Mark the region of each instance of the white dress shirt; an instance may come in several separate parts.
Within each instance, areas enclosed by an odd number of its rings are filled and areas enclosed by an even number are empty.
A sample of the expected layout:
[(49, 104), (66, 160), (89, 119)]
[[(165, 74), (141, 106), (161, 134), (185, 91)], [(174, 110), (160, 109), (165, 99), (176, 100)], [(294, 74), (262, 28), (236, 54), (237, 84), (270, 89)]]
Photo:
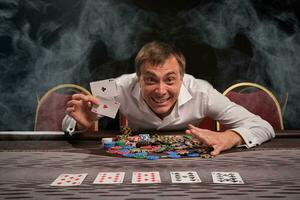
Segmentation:
[[(183, 81), (177, 101), (171, 113), (162, 120), (154, 114), (145, 102), (141, 94), (136, 73), (119, 76), (116, 80), (118, 95), (116, 99), (121, 103), (120, 110), (127, 118), (129, 127), (140, 130), (185, 130), (188, 124), (192, 124), (196, 126), (206, 117), (210, 117), (220, 122), (239, 134), (245, 140), (245, 146), (249, 148), (260, 144), (274, 137), (275, 135), (273, 128), (270, 124), (258, 116), (251, 113), (244, 108), (232, 102), (226, 97), (213, 88), (207, 81), (196, 79), (192, 75), (184, 74)], [(67, 115), (63, 121), (63, 130), (74, 129), (74, 120)]]

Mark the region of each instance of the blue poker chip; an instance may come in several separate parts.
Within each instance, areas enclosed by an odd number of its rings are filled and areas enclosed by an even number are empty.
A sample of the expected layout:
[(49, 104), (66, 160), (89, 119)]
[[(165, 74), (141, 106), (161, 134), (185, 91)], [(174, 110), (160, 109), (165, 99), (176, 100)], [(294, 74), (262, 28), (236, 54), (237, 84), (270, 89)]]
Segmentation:
[(145, 159), (152, 160), (157, 160), (161, 157), (154, 155), (150, 155), (145, 157), (147, 158)]
[(129, 149), (127, 150), (134, 148), (133, 146), (123, 146), (122, 149)]
[(119, 150), (117, 151), (119, 152), (129, 152), (128, 149), (121, 149)]
[(142, 141), (146, 141), (150, 140), (150, 135), (148, 134), (139, 134), (139, 138), (140, 137)]
[(146, 152), (137, 152), (139, 153), (135, 153), (135, 155), (140, 156), (147, 156), (149, 154)]
[(103, 145), (105, 149), (108, 149), (115, 146), (115, 142), (105, 142)]
[(177, 154), (170, 154), (169, 153), (168, 158), (174, 159), (181, 158), (181, 156)]
[(167, 154), (170, 155), (177, 155), (177, 152), (173, 151), (168, 151)]
[(123, 156), (128, 158), (132, 158), (136, 155), (132, 153), (127, 153), (129, 154), (124, 154)]
[(187, 156), (190, 157), (199, 157), (201, 155), (198, 153), (188, 153)]

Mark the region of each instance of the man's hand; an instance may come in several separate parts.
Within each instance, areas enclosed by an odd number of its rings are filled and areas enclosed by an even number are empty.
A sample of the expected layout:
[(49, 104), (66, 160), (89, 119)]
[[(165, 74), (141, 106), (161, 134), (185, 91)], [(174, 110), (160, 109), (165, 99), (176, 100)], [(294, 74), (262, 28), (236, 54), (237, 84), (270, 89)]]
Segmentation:
[(233, 131), (229, 130), (222, 132), (216, 132), (205, 129), (198, 128), (190, 124), (188, 126), (189, 129), (185, 131), (187, 132), (185, 133), (190, 134), (197, 138), (199, 141), (208, 146), (213, 148), (214, 149), (211, 153), (211, 155), (215, 156), (219, 154), (223, 151), (230, 149), (233, 147), (243, 144), (244, 142), (240, 135), (237, 133)]
[(71, 100), (67, 102), (67, 105), (66, 112), (72, 117), (82, 126), (86, 128), (90, 128), (94, 122), (98, 119), (97, 114), (93, 113), (91, 110), (92, 105), (94, 104), (99, 105), (99, 101), (100, 100), (95, 97), (90, 95), (78, 94), (73, 94)]

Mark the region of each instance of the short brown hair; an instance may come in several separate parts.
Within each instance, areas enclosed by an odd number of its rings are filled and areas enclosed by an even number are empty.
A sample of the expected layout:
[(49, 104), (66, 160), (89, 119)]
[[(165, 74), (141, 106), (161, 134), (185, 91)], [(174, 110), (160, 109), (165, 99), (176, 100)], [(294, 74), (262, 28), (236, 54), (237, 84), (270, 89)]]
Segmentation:
[(185, 59), (181, 51), (174, 46), (173, 45), (158, 41), (154, 41), (144, 45), (138, 53), (135, 59), (135, 67), (137, 75), (138, 76), (140, 76), (141, 72), (141, 67), (147, 62), (153, 65), (157, 65), (162, 64), (171, 56), (174, 56), (179, 64), (181, 76), (182, 78), (185, 72)]

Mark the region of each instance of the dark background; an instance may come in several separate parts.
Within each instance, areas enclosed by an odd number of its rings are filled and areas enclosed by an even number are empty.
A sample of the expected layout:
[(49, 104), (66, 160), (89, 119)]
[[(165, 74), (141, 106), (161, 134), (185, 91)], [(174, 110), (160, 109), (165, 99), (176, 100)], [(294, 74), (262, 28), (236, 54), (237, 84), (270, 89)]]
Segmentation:
[(155, 39), (173, 43), (179, 47), (185, 55), (187, 60), (187, 72), (199, 78), (206, 79), (211, 83), (221, 92), (233, 83), (244, 81), (250, 81), (260, 83), (268, 88), (282, 101), (286, 93), (289, 92), (289, 100), (284, 115), (284, 122), (286, 129), (300, 129), (300, 104), (299, 99), (300, 75), (300, 36), (299, 15), (300, 2), (295, 0), (286, 1), (278, 0), (271, 1), (253, 0), (185, 0), (179, 1), (127, 0), (25, 0), (0, 0), (0, 130), (33, 130), (35, 113), (38, 100), (47, 90), (58, 84), (65, 83), (73, 83), (81, 85), (87, 88), (90, 81), (110, 78), (134, 71), (133, 60), (140, 47), (145, 43)]

